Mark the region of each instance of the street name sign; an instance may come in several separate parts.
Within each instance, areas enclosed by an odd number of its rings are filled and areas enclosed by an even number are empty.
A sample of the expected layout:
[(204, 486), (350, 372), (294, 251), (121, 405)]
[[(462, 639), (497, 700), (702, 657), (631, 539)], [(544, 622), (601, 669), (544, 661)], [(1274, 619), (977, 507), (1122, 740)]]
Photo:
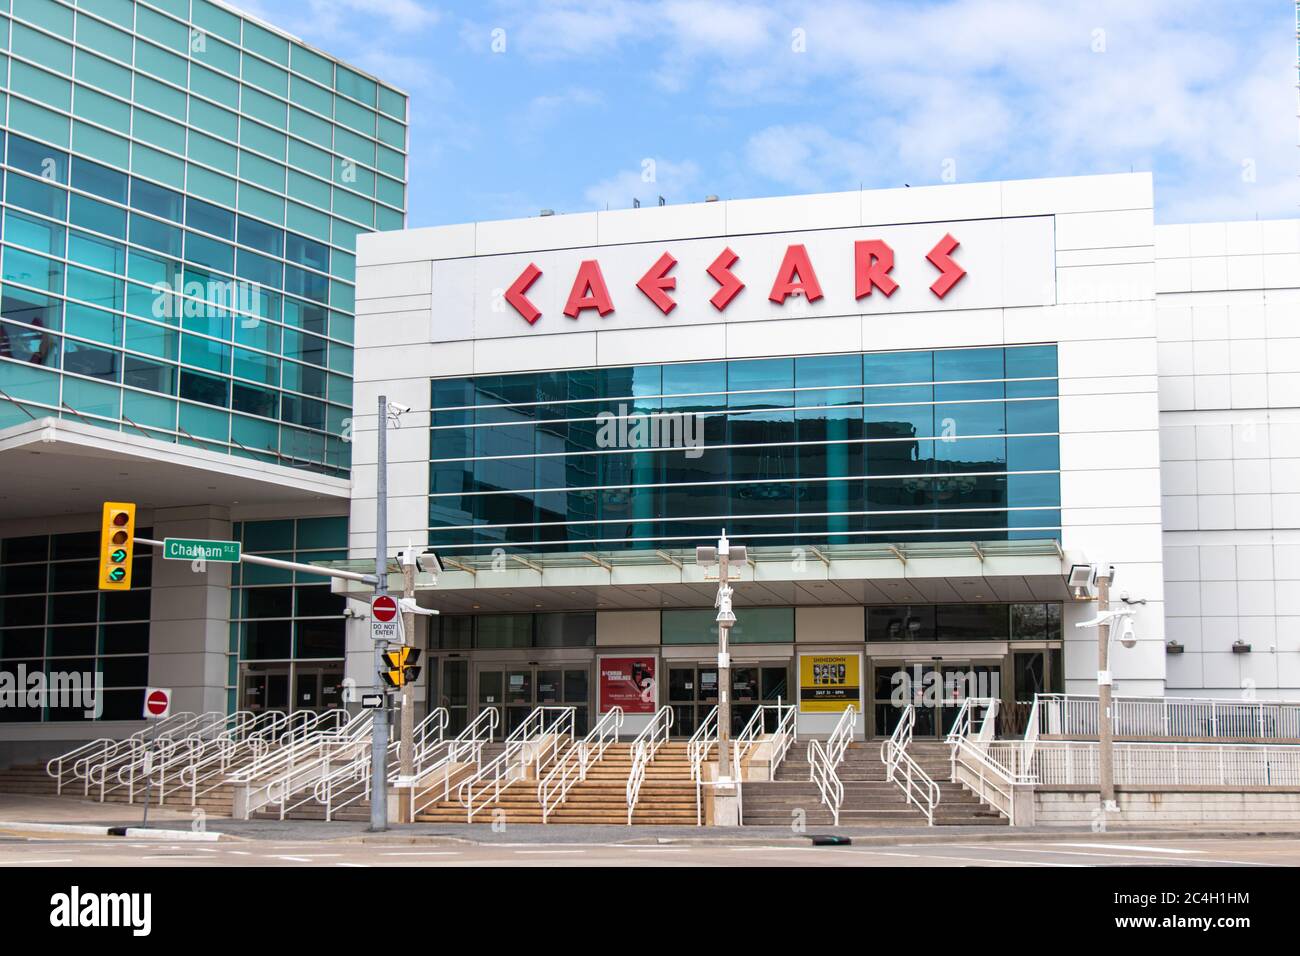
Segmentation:
[(201, 559), (207, 561), (221, 563), (239, 563), (241, 559), (241, 543), (236, 541), (198, 539), (164, 538), (163, 558), (173, 560), (192, 560)]

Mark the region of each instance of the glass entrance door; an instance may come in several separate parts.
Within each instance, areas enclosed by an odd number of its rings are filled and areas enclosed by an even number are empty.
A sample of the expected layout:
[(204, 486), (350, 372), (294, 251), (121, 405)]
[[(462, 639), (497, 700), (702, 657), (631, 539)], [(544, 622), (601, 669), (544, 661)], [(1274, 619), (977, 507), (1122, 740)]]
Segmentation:
[(669, 703), (673, 710), (674, 717), (672, 734), (677, 737), (688, 738), (693, 735), (710, 711), (718, 702), (718, 672), (715, 665), (675, 664), (669, 666)]
[(970, 661), (932, 661), (885, 660), (872, 662), (872, 732), (877, 736), (889, 736), (896, 728), (904, 708), (910, 703), (915, 709), (914, 738), (944, 738), (952, 728), (963, 701), (968, 697), (1002, 697), (1001, 682), (1002, 661), (998, 660)]
[(342, 695), (343, 663), (331, 664), (318, 665), (295, 665), (293, 678), (295, 695), (293, 703), (293, 710), (311, 710), (316, 712), (337, 709), (343, 706)]
[(447, 709), (449, 717), (447, 736), (455, 736), (467, 726), (469, 706), (469, 663), (466, 659), (430, 657), (428, 663), (427, 679), (430, 690), (429, 709), (442, 707)]
[(532, 711), (539, 706), (573, 706), (575, 710), (575, 734), (586, 734), (589, 709), (590, 665), (557, 665), (482, 666), (477, 671), (478, 712), (488, 708), (497, 708), (501, 721), (502, 736), (506, 736), (522, 725)]

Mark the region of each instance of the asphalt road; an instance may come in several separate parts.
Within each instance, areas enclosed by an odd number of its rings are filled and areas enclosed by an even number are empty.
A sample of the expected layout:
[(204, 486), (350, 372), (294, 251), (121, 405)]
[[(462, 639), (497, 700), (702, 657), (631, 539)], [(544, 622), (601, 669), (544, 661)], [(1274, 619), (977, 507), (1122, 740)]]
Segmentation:
[(1104, 842), (1063, 839), (1054, 842), (1006, 840), (997, 841), (826, 847), (752, 844), (740, 845), (652, 845), (524, 843), (405, 845), (310, 841), (233, 841), (209, 844), (12, 836), (0, 838), (0, 868), (85, 866), (236, 867), (512, 866), (527, 867), (634, 866), (697, 866), (1000, 867), (1170, 866), (1177, 867), (1263, 867), (1300, 865), (1300, 839), (1259, 837), (1197, 840), (1179, 839), (1126, 841), (1119, 835)]

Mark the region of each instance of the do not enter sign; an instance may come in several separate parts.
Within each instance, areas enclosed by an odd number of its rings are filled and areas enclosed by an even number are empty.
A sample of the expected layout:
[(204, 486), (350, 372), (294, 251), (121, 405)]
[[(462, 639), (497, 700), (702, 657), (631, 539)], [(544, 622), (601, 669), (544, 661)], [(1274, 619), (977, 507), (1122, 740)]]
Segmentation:
[(153, 688), (147, 688), (146, 690), (143, 716), (148, 719), (162, 719), (169, 716), (171, 704), (171, 689)]
[(371, 602), (371, 635), (373, 640), (396, 642), (400, 640), (399, 633), (398, 605), (394, 599), (387, 595), (378, 595)]
[(387, 595), (379, 595), (372, 602), (372, 612), (376, 620), (385, 623), (393, 621), (396, 616), (398, 608), (394, 599)]

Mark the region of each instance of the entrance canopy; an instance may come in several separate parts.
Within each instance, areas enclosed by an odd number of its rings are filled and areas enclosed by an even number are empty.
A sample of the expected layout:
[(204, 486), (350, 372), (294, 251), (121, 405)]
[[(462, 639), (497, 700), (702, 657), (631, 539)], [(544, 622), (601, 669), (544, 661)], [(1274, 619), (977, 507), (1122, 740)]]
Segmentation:
[(106, 428), (48, 417), (0, 430), (0, 519), (98, 512), (104, 500), (134, 501), (142, 508), (175, 507), (214, 502), (249, 504), (290, 504), (324, 500), (347, 501), (350, 493), (349, 481), (180, 444), (173, 444)]
[[(736, 606), (763, 606), (1048, 601), (1068, 599), (1065, 583), (1066, 559), (1056, 539), (979, 542), (927, 542), (899, 544), (859, 544), (748, 548), (749, 560), (741, 566), (734, 597)], [(572, 552), (522, 555), (509, 553), (441, 558), (445, 568), (434, 587), (417, 588), (419, 604), (445, 612), (521, 612), (602, 608), (702, 607), (712, 605), (718, 587), (696, 563), (693, 549)], [(370, 592), (365, 586), (346, 581), (347, 593), (360, 597)]]

